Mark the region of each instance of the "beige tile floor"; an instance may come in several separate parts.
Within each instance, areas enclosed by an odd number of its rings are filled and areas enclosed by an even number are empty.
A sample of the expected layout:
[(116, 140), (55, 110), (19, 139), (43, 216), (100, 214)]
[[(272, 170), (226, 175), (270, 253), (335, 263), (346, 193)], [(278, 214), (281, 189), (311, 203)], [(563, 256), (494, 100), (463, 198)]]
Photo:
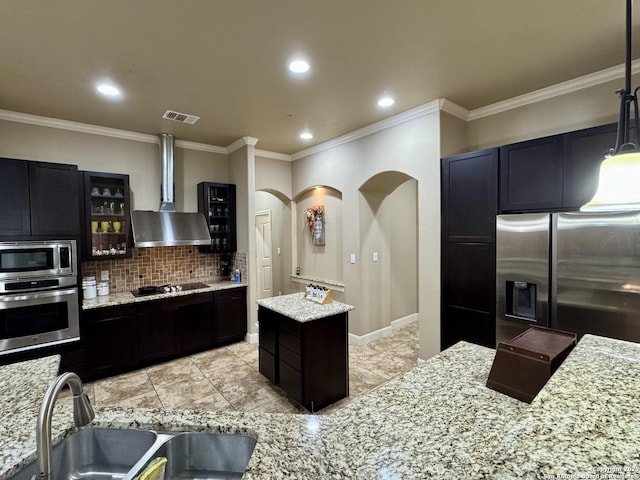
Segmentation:
[[(273, 385), (258, 372), (258, 349), (256, 344), (239, 343), (197, 354), (121, 375), (89, 383), (85, 386), (94, 406), (145, 407), (168, 409), (182, 408), (216, 411), (225, 410), (270, 413), (306, 413), (304, 409), (288, 399), (281, 389)], [(393, 335), (375, 341), (364, 346), (349, 346), (349, 372), (350, 396), (317, 413), (328, 413), (349, 403), (352, 399), (373, 389), (392, 378), (416, 366), (418, 351), (418, 329), (415, 323), (396, 330)]]

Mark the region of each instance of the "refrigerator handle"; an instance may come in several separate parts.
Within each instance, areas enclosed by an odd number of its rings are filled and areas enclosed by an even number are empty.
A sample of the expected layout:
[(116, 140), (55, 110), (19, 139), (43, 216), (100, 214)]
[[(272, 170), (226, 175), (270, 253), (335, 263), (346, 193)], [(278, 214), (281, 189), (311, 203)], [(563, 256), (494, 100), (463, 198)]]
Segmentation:
[(558, 217), (558, 213), (551, 213), (550, 218), (549, 243), (549, 268), (548, 303), (548, 328), (557, 328), (557, 280), (556, 276), (557, 256)]

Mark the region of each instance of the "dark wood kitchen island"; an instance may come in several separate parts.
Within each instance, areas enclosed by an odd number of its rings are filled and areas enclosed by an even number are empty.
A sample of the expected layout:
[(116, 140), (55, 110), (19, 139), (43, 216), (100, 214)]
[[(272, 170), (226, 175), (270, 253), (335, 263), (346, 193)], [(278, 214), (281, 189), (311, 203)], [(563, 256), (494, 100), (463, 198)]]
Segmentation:
[(321, 305), (305, 299), (302, 293), (259, 299), (259, 371), (274, 384), (279, 386), (294, 400), (312, 412), (318, 410), (347, 396), (349, 392), (348, 367), (348, 311), (353, 310), (353, 306), (337, 302)]

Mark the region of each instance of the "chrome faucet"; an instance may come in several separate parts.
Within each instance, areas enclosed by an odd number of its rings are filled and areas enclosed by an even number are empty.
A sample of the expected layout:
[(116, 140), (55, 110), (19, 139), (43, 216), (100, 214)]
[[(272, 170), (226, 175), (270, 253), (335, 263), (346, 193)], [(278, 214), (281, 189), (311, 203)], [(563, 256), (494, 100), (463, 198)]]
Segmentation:
[(61, 390), (68, 384), (73, 395), (74, 416), (74, 423), (76, 427), (85, 426), (93, 420), (95, 414), (91, 405), (88, 397), (83, 391), (83, 386), (81, 380), (77, 374), (68, 372), (61, 374), (50, 385), (44, 397), (37, 421), (36, 430), (37, 457), (38, 467), (38, 480), (49, 480), (51, 476), (51, 430), (52, 416), (56, 400)]

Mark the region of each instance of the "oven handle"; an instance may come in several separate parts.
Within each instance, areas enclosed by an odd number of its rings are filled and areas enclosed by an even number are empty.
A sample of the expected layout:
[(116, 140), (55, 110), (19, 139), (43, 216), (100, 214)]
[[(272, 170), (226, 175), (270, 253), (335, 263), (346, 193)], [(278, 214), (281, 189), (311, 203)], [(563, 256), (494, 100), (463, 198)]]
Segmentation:
[(41, 303), (37, 300), (52, 298), (53, 297), (61, 297), (73, 295), (77, 296), (78, 288), (71, 288), (71, 289), (24, 293), (17, 295), (0, 295), (0, 308), (3, 303), (18, 302)]

